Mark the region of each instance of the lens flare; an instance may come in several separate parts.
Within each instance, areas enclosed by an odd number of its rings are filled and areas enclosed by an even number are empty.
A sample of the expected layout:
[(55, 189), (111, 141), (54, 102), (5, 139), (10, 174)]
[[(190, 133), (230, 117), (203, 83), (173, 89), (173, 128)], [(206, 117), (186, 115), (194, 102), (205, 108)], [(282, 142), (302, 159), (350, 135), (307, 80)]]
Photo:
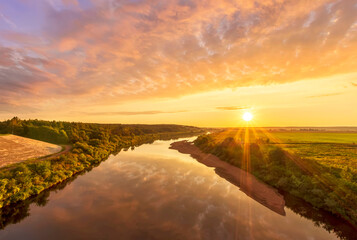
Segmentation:
[(253, 119), (253, 115), (249, 112), (245, 112), (243, 115), (243, 120), (247, 121), (248, 122), (252, 120)]

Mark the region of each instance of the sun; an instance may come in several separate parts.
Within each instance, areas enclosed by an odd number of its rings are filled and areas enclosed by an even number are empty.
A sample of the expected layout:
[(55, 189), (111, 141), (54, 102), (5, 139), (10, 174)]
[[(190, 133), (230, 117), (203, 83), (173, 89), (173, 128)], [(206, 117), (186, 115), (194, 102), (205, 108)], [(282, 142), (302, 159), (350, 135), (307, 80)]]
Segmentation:
[(251, 121), (253, 119), (253, 115), (249, 112), (245, 112), (243, 115), (243, 120), (245, 120), (247, 122)]

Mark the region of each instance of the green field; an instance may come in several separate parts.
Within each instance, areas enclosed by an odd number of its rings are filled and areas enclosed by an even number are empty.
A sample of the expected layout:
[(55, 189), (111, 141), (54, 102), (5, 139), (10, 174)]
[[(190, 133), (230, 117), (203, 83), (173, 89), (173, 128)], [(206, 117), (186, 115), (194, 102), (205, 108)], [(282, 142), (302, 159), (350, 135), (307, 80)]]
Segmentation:
[(328, 144), (286, 144), (283, 149), (288, 149), (297, 155), (305, 159), (315, 160), (319, 163), (327, 167), (341, 170), (345, 170), (349, 169), (357, 175), (357, 145), (337, 144)]
[(335, 133), (325, 132), (321, 133), (309, 132), (278, 132), (276, 133), (272, 133), (273, 136), (278, 138), (284, 144), (283, 148), (291, 151), (295, 154), (305, 159), (314, 160), (327, 167), (335, 169), (344, 170), (349, 169), (357, 175), (357, 133)]
[(353, 144), (353, 143), (357, 144), (357, 133), (345, 133), (325, 132), (273, 132), (271, 134), (279, 139), (284, 143), (340, 143)]
[[(342, 132), (308, 132), (276, 131), (269, 132), (261, 128), (250, 128), (249, 135), (250, 142), (256, 142), (258, 138), (265, 139), (269, 138), (271, 143), (327, 143), (355, 144), (357, 144), (357, 132), (348, 132), (350, 133)], [(242, 128), (235, 129), (229, 129), (222, 132), (218, 133), (218, 137), (222, 138), (232, 137), (236, 139), (244, 139), (245, 137), (246, 130)]]

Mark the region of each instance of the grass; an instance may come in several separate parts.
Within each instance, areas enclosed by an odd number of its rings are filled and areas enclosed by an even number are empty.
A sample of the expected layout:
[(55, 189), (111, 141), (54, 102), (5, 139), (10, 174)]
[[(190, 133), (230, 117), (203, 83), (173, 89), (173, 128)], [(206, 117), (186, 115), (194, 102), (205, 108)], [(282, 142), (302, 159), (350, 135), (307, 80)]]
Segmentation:
[[(304, 159), (316, 161), (320, 164), (333, 170), (337, 174), (342, 174), (342, 171), (350, 170), (355, 175), (357, 175), (357, 132), (346, 133), (338, 132), (268, 132), (258, 128), (250, 130), (249, 139), (250, 142), (257, 142), (258, 138), (265, 140), (269, 137), (270, 143), (281, 143), (282, 148)], [(243, 140), (244, 139), (245, 129), (233, 129), (220, 134), (223, 138), (232, 137)]]
[(348, 133), (324, 132), (320, 133), (312, 132), (275, 132), (271, 134), (277, 138), (280, 142), (284, 144), (283, 148), (304, 159), (315, 161), (324, 166), (329, 168), (337, 175), (345, 174), (342, 171), (350, 171), (353, 175), (357, 175), (357, 133)]
[(323, 165), (332, 168), (342, 170), (346, 170), (349, 168), (357, 175), (357, 145), (343, 144), (338, 144), (330, 143), (328, 144), (286, 144), (284, 149), (288, 149), (300, 157), (305, 159), (314, 160)]
[(284, 143), (334, 143), (353, 144), (353, 143), (357, 144), (357, 133), (346, 133), (324, 132), (275, 132), (271, 134), (276, 137), (282, 141)]
[[(270, 132), (260, 128), (250, 128), (250, 135), (249, 133), (250, 142), (256, 142), (257, 139), (260, 138), (264, 139), (269, 138), (271, 143), (325, 143), (348, 144), (357, 144), (357, 132), (346, 133), (344, 132), (293, 132), (289, 131), (279, 132)], [(221, 138), (232, 137), (239, 139), (244, 140), (245, 136), (245, 128), (238, 128), (236, 129), (230, 129), (223, 132), (219, 134)]]

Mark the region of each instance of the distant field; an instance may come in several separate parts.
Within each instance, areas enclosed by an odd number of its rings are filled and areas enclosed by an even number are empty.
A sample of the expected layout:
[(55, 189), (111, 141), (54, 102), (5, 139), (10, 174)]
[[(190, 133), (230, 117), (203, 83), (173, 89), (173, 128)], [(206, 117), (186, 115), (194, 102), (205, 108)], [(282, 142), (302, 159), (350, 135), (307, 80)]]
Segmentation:
[(57, 145), (51, 144), (44, 142), (22, 137), (17, 136), (13, 135), (0, 135), (0, 167), (2, 167), (10, 164), (20, 162), (32, 158), (36, 158), (56, 153), (62, 150), (62, 147)]
[[(357, 144), (357, 132), (352, 132), (348, 133), (344, 132), (312, 132), (290, 131), (275, 131), (269, 132), (264, 129), (260, 128), (250, 128), (250, 132), (249, 136), (250, 142), (256, 142), (258, 138), (265, 139), (269, 138), (269, 143), (325, 143), (348, 144)], [(229, 137), (234, 137), (232, 138), (244, 140), (246, 131), (244, 128), (238, 128), (236, 129), (230, 129), (225, 131), (217, 136), (222, 139)]]
[[(307, 159), (314, 160), (325, 166), (334, 168), (335, 169), (344, 170), (349, 169), (353, 174), (357, 174), (357, 133), (333, 133), (325, 132), (321, 133), (309, 132), (279, 132), (271, 134), (278, 138), (282, 143), (286, 143), (284, 148), (289, 149), (300, 157)], [(316, 143), (325, 143), (323, 144), (314, 144)]]
[(357, 174), (357, 133), (347, 133), (325, 132), (272, 132), (271, 134), (275, 139), (275, 143), (277, 138), (279, 142), (284, 143), (284, 149), (288, 149), (297, 155), (305, 159), (314, 160), (316, 161), (324, 166), (332, 168), (338, 171), (342, 174), (341, 170), (344, 171), (348, 169), (354, 174)]
[(350, 144), (354, 143), (357, 144), (357, 133), (336, 133), (324, 132), (320, 133), (312, 132), (273, 132), (272, 135), (278, 138), (281, 142), (286, 143), (302, 143), (300, 142), (307, 143), (345, 143)]

